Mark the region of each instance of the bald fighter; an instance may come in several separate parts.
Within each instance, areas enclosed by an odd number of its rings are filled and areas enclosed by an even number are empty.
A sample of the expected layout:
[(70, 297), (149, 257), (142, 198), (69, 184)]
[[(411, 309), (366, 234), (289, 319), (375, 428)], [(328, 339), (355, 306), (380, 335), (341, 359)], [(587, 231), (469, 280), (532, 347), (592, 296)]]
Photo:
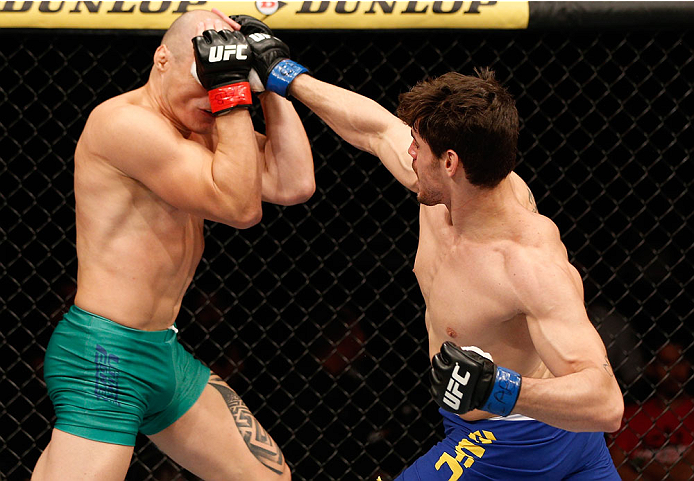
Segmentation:
[[(91, 112), (75, 151), (75, 183), (78, 272), (76, 301), (53, 332), (45, 357), (45, 379), (57, 418), (51, 440), (36, 465), (32, 480), (123, 480), (129, 467), (137, 432), (145, 434), (174, 461), (203, 479), (246, 480), (288, 480), (291, 474), (280, 449), (233, 390), (179, 344), (174, 323), (203, 251), (203, 224), (205, 219), (242, 229), (260, 222), (263, 202), (290, 205), (306, 201), (315, 191), (312, 154), (304, 129), (291, 103), (269, 87), (260, 97), (266, 128), (265, 136), (254, 131), (248, 108), (253, 102), (248, 78), (253, 68), (267, 82), (276, 59), (289, 51), (281, 42), (267, 35), (251, 46), (237, 23), (211, 12), (195, 11), (182, 15), (169, 28), (155, 52), (149, 81), (142, 87), (103, 102)], [(280, 78), (286, 87), (293, 78)]]

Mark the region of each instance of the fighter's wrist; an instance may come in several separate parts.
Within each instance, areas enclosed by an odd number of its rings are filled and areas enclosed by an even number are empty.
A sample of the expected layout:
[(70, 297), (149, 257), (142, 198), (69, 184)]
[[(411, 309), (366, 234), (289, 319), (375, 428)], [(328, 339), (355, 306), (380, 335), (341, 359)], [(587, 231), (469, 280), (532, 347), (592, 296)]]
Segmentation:
[(305, 72), (305, 73), (298, 75), (290, 84), (287, 89), (287, 96), (291, 96), (298, 99), (301, 93), (304, 89), (303, 85), (305, 85), (305, 79), (310, 77), (310, 72)]
[(269, 73), (266, 83), (266, 90), (274, 92), (284, 97), (286, 97), (288, 93), (288, 89), (292, 82), (300, 75), (304, 73), (308, 73), (308, 69), (302, 65), (289, 59), (284, 59), (276, 64)]
[(208, 91), (211, 110), (214, 115), (220, 115), (223, 113), (235, 108), (249, 108), (252, 104), (252, 95), (249, 82), (239, 82), (214, 88)]
[(484, 404), (478, 409), (502, 416), (507, 416), (513, 411), (520, 393), (522, 378), (518, 373), (510, 369), (495, 366), (494, 381), (491, 391)]

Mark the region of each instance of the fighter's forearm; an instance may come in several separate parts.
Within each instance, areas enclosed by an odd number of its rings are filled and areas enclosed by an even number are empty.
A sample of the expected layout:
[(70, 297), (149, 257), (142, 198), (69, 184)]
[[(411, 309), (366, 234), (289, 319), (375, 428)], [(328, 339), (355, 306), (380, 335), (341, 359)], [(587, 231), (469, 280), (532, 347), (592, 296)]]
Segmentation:
[(278, 95), (268, 92), (260, 96), (266, 126), (266, 141), (263, 148), (265, 162), (263, 176), (263, 189), (265, 196), (271, 196), (269, 200), (284, 204), (292, 204), (305, 201), (312, 195), (315, 190), (314, 168), (311, 148), (302, 123), (291, 102)]
[(314, 112), (325, 122), (341, 137), (351, 144), (360, 149), (378, 155), (375, 150), (374, 139), (385, 134), (394, 123), (401, 123), (396, 117), (376, 102), (359, 94), (328, 83), (323, 82), (308, 75), (299, 75), (290, 86), (290, 93)]
[(211, 175), (214, 188), (219, 194), (218, 199), (225, 204), (222, 210), (226, 213), (223, 219), (216, 219), (237, 227), (247, 227), (256, 223), (261, 217), (261, 167), (258, 157), (253, 127), (250, 116), (246, 110), (238, 109), (216, 119), (218, 138), (218, 142), (214, 155), (211, 168)]
[(611, 373), (604, 372), (597, 367), (554, 378), (540, 379), (523, 377), (521, 390), (513, 412), (525, 415), (554, 426), (571, 431), (613, 432), (619, 429), (623, 410), (623, 401), (620, 390), (614, 386), (614, 380)]

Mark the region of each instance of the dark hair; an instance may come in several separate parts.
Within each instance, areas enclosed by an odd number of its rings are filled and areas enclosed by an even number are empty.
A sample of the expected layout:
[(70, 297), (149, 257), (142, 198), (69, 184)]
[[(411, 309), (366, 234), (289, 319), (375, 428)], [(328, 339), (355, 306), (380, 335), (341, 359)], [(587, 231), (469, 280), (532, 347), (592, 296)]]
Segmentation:
[(497, 185), (515, 168), (518, 134), (518, 115), (513, 97), (495, 80), (493, 71), (485, 68), (475, 71), (477, 76), (468, 76), (453, 72), (420, 82), (408, 92), (400, 95), (397, 116), (414, 129), (427, 143), (436, 157), (440, 157), (449, 149), (455, 151), (461, 159), (467, 180), (473, 185), (490, 188)]

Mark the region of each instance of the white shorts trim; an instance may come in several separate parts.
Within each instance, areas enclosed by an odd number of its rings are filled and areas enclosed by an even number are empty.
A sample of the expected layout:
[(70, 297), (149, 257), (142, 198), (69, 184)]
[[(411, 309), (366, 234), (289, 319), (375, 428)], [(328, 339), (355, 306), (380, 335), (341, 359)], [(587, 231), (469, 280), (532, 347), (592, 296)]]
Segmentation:
[(490, 418), (487, 420), (494, 421), (529, 421), (527, 420), (535, 421), (535, 419), (519, 414), (514, 414), (504, 417), (502, 416), (498, 416)]

